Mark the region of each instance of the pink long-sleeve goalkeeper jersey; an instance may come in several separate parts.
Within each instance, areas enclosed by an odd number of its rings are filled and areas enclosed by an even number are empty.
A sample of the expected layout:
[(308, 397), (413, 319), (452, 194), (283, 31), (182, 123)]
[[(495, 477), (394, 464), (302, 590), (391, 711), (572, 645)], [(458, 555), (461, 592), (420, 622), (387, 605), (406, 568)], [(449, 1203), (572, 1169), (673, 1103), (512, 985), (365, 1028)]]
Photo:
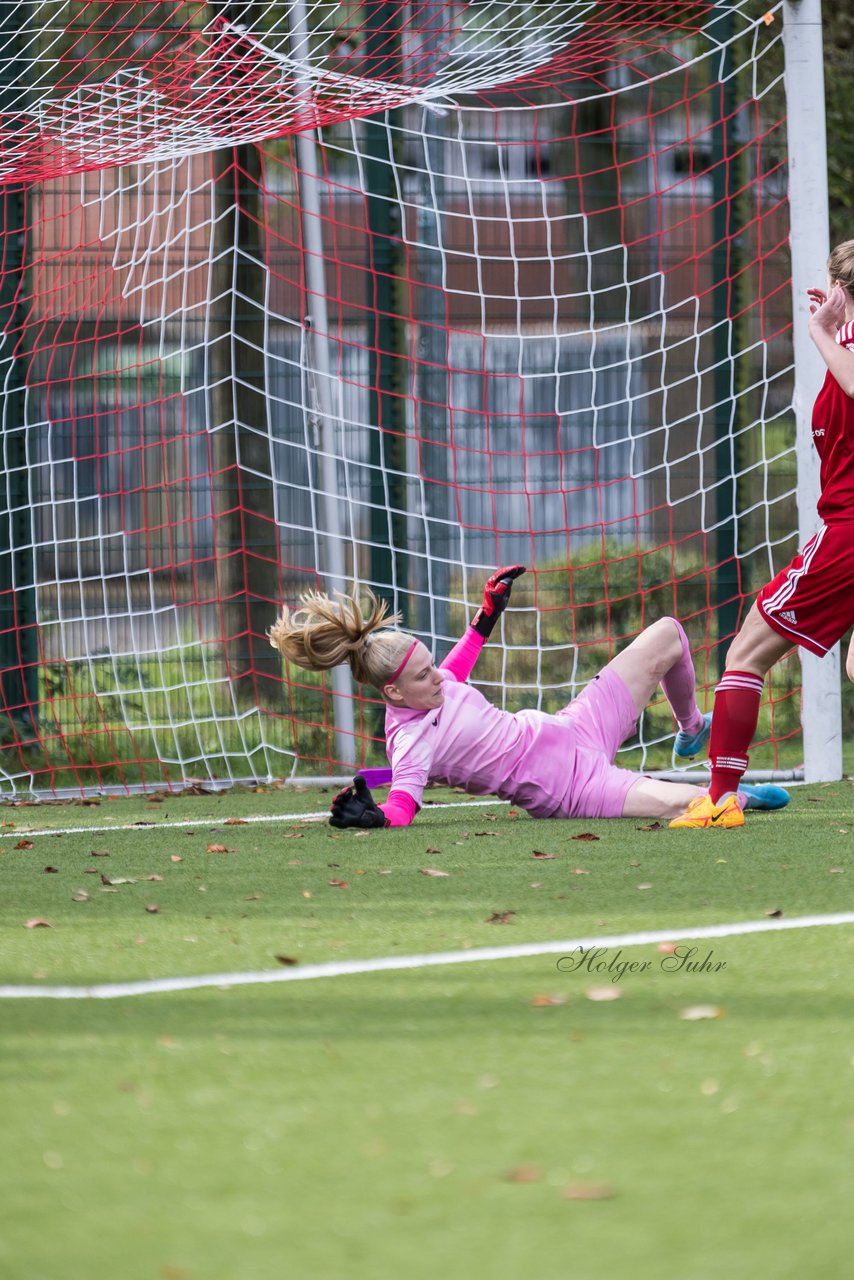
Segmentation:
[(528, 709), (513, 713), (496, 708), (473, 686), (459, 682), (451, 672), (444, 668), (444, 704), (436, 711), (403, 709), (387, 706), (385, 722), (387, 752), (392, 768), (392, 791), (405, 791), (419, 807), (428, 780), (463, 788), (472, 795), (494, 795), (519, 805), (535, 817), (570, 816), (572, 795), (584, 794), (588, 763), (574, 751), (572, 726), (566, 718)]

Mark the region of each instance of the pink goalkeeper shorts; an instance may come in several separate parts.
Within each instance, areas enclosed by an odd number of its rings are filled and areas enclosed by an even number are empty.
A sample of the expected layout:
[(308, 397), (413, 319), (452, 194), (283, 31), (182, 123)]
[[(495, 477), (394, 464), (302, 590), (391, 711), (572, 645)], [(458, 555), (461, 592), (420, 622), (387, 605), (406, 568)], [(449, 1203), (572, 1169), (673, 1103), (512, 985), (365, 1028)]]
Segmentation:
[(571, 783), (559, 817), (618, 818), (622, 816), (626, 795), (639, 777), (637, 773), (615, 766), (614, 761), (618, 749), (635, 728), (639, 715), (630, 692), (620, 676), (607, 667), (556, 717), (569, 721), (575, 745)]

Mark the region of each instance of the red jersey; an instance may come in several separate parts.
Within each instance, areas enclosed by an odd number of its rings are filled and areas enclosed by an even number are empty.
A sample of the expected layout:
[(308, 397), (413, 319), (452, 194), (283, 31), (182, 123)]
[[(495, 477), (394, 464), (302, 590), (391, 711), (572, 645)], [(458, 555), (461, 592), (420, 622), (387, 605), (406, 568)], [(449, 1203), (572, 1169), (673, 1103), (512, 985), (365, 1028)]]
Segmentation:
[[(845, 394), (829, 370), (815, 402), (812, 417), (812, 437), (820, 459), (820, 473), (821, 495), (817, 505), (818, 514), (825, 523), (836, 523), (854, 520), (854, 399)], [(854, 322), (846, 322), (838, 331), (836, 340), (850, 351), (854, 351)]]

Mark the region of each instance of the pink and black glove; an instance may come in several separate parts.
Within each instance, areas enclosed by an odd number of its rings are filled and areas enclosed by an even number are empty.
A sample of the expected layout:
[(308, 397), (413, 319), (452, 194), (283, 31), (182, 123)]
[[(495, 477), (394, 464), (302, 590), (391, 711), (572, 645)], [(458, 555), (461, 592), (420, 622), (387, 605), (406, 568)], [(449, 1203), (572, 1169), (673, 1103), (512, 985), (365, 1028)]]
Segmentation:
[(353, 784), (342, 789), (332, 801), (330, 823), (334, 827), (341, 829), (355, 827), (363, 829), (382, 828), (389, 825), (387, 818), (375, 803), (364, 778), (360, 774), (354, 778)]
[(482, 605), (473, 618), (470, 625), (483, 639), (488, 639), (507, 605), (514, 580), (526, 572), (525, 566), (515, 565), (501, 568), (495, 571), (486, 582)]

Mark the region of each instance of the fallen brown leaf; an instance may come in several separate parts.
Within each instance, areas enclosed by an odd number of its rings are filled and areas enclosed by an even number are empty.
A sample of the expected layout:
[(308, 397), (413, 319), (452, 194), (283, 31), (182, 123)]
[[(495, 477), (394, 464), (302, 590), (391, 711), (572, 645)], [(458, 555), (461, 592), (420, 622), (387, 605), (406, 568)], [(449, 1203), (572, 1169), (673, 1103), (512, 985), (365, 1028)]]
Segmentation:
[(542, 1170), (538, 1167), (533, 1165), (521, 1165), (506, 1172), (503, 1176), (503, 1180), (512, 1183), (526, 1184), (535, 1183), (541, 1181), (544, 1175)]
[(637, 827), (636, 830), (641, 831), (648, 832), (662, 830), (663, 828), (663, 824), (656, 821), (650, 824)]
[(615, 984), (609, 986), (597, 987), (591, 987), (584, 992), (586, 998), (594, 1002), (607, 1002), (614, 1001), (621, 998), (623, 994), (622, 989)]
[(531, 856), (535, 859), (544, 860), (554, 860), (557, 856), (556, 854), (534, 849)]
[(17, 850), (28, 850), (34, 848), (34, 841), (26, 839), (21, 839), (15, 844), (14, 848)]
[(782, 917), (784, 913), (782, 909), (777, 908), (769, 910), (765, 913), (767, 917), (774, 918), (778, 918)]
[(206, 852), (211, 853), (224, 853), (233, 852), (233, 850), (229, 850), (225, 845), (215, 843), (207, 845)]
[(496, 924), (507, 924), (511, 923), (516, 914), (513, 910), (502, 912), (493, 912), (485, 921), (485, 923)]
[(91, 857), (109, 857), (110, 855), (109, 851), (105, 850), (93, 850), (89, 853)]
[(157, 914), (159, 911), (159, 907), (155, 904), (148, 904), (145, 909), (147, 913), (152, 914)]
[(180, 855), (174, 854), (169, 856), (172, 863), (177, 863), (183, 860), (183, 857)]
[(447, 877), (451, 874), (445, 870), (433, 868), (420, 868), (420, 874), (431, 877)]
[(328, 881), (328, 884), (332, 887), (340, 888), (345, 889), (350, 887), (348, 882), (343, 880), (333, 879)]
[(244, 825), (248, 825), (247, 820), (232, 817), (225, 819), (223, 825), (228, 826)]
[(583, 832), (569, 838), (580, 841), (597, 841), (601, 838), (594, 833), (588, 832)]
[(72, 901), (77, 902), (86, 902), (90, 901), (90, 896), (84, 889), (74, 890), (71, 896)]
[(565, 1004), (569, 998), (566, 994), (539, 994), (534, 997), (531, 1002), (532, 1006), (536, 1008), (559, 1006)]
[(59, 870), (59, 868), (52, 866), (46, 866), (44, 869), (44, 873), (57, 873)]
[(581, 868), (574, 868), (569, 871), (569, 874), (574, 875), (587, 875), (591, 873), (585, 869)]
[(28, 929), (32, 929), (41, 927), (48, 928), (53, 928), (52, 924), (47, 920), (42, 918), (34, 918), (26, 921), (24, 927)]
[(479, 837), (491, 837), (498, 838), (498, 833), (489, 831), (478, 831), (473, 834)]
[(442, 855), (442, 850), (436, 847), (431, 846), (426, 848), (425, 852), (429, 855)]
[(290, 956), (277, 954), (274, 957), (277, 962), (284, 966), (295, 966), (299, 964), (299, 958)]
[(610, 1199), (617, 1195), (614, 1187), (606, 1183), (579, 1183), (567, 1185), (561, 1192), (563, 1198), (575, 1201), (594, 1201)]

